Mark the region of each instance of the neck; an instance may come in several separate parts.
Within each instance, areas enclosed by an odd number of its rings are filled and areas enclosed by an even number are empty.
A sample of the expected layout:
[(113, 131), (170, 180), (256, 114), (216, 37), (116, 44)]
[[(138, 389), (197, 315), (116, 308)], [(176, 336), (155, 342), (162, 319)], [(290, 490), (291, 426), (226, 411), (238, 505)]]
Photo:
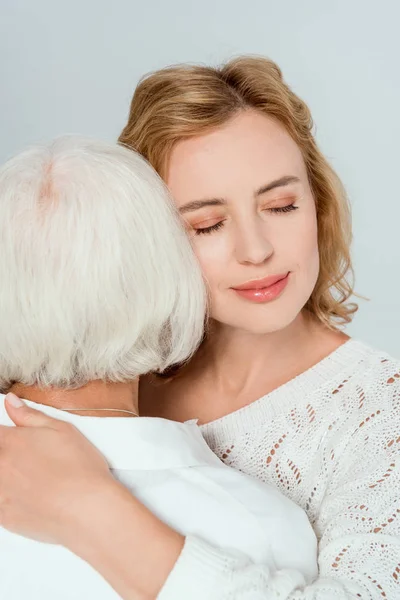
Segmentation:
[(349, 338), (341, 332), (331, 330), (304, 314), (300, 314), (289, 326), (282, 330), (265, 334), (253, 334), (246, 331), (230, 328), (217, 323), (212, 324), (209, 337), (198, 354), (198, 363), (196, 367), (197, 372), (207, 371), (219, 387), (226, 390), (244, 392), (253, 386), (254, 382), (261, 380), (265, 389), (273, 388), (311, 367), (335, 350)]
[[(80, 388), (71, 390), (54, 387), (42, 388), (35, 386), (28, 386), (18, 383), (14, 384), (8, 391), (12, 392), (20, 397), (36, 403), (60, 409), (74, 410), (74, 414), (81, 414), (85, 416), (118, 417), (134, 415), (118, 411), (126, 411), (138, 413), (138, 379), (127, 383), (114, 383), (97, 380), (91, 382)], [(114, 409), (105, 411), (95, 409)], [(77, 409), (85, 409), (81, 413)]]

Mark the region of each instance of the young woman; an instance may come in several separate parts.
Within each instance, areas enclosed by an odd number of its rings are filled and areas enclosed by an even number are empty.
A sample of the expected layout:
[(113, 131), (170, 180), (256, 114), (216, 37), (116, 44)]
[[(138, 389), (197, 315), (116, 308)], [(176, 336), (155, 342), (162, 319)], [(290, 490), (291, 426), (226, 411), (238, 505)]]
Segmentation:
[[(162, 70), (144, 79), (135, 92), (128, 122), (119, 141), (140, 151), (164, 178), (173, 193), (209, 287), (211, 320), (202, 346), (188, 365), (142, 383), (140, 412), (178, 420), (199, 419), (207, 443), (228, 464), (275, 485), (306, 510), (319, 540), (319, 578), (306, 587), (296, 571), (280, 575), (193, 536), (180, 540), (174, 531), (159, 533), (157, 521), (134, 499), (121, 498), (112, 479), (90, 464), (91, 446), (86, 444), (84, 468), (65, 485), (64, 472), (75, 472), (82, 459), (83, 445), (76, 431), (69, 431), (71, 452), (66, 458), (46, 430), (50, 423), (28, 408), (8, 406), (10, 417), (27, 432), (15, 442), (8, 434), (0, 450), (0, 508), (4, 525), (27, 535), (38, 536), (67, 545), (104, 575), (124, 598), (199, 599), (247, 599), (313, 600), (397, 598), (400, 593), (400, 472), (398, 464), (400, 440), (400, 362), (347, 337), (338, 327), (349, 322), (357, 307), (348, 302), (351, 294), (349, 246), (351, 237), (349, 213), (342, 185), (314, 143), (310, 110), (285, 84), (277, 66), (265, 59), (240, 58), (219, 69), (185, 66)], [(26, 511), (22, 499), (25, 493), (34, 497), (46, 482), (48, 493)], [(39, 444), (28, 432), (43, 425)]]

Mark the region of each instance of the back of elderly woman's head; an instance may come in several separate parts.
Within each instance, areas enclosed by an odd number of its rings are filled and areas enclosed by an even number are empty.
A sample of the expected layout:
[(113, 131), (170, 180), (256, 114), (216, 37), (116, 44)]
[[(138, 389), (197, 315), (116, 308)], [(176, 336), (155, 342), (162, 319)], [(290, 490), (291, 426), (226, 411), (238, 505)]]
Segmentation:
[(0, 388), (4, 393), (13, 382), (39, 386), (78, 387), (96, 379), (119, 382), (128, 380), (146, 372), (162, 370), (189, 357), (202, 337), (205, 308), (205, 293), (199, 268), (164, 184), (150, 166), (138, 155), (120, 146), (69, 136), (24, 152), (4, 165), (0, 172)]

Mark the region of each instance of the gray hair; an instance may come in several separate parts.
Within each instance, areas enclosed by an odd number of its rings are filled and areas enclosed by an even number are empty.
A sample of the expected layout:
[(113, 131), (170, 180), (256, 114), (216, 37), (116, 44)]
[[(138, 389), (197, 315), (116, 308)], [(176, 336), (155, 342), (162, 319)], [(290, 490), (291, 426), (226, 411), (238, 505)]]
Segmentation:
[(203, 335), (206, 301), (205, 290), (199, 266), (164, 183), (146, 161), (136, 153), (123, 147), (69, 135), (45, 146), (33, 147), (7, 162), (0, 171), (0, 387), (5, 392), (13, 382), (42, 386), (79, 387), (94, 379), (122, 382), (151, 371), (161, 371), (188, 358), (196, 349)]

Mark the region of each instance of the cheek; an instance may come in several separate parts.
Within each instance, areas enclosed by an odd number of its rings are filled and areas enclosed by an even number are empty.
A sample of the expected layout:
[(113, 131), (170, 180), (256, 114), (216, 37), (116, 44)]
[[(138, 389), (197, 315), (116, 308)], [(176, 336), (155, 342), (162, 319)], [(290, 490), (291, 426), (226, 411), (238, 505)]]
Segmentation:
[(316, 217), (310, 216), (310, 218), (304, 220), (303, 226), (301, 229), (301, 235), (298, 241), (298, 245), (301, 255), (310, 257), (318, 253), (318, 235), (317, 222)]
[(216, 288), (223, 278), (224, 273), (226, 273), (226, 267), (228, 259), (227, 254), (227, 249), (219, 236), (218, 240), (216, 235), (214, 239), (211, 233), (210, 235), (196, 236), (192, 241), (192, 245), (195, 253), (199, 261), (203, 275), (209, 287), (212, 291)]
[(309, 273), (310, 276), (314, 276), (319, 267), (318, 236), (316, 214), (312, 206), (310, 209), (297, 215), (289, 222), (280, 221), (279, 226), (280, 231), (275, 231), (275, 247), (277, 254), (281, 256), (288, 265), (292, 264), (296, 271), (303, 276)]
[(314, 285), (318, 276), (319, 268), (318, 230), (315, 210), (310, 215), (306, 215), (301, 226), (298, 230), (299, 235), (297, 236), (296, 243), (296, 248), (298, 268), (308, 280), (309, 278)]

